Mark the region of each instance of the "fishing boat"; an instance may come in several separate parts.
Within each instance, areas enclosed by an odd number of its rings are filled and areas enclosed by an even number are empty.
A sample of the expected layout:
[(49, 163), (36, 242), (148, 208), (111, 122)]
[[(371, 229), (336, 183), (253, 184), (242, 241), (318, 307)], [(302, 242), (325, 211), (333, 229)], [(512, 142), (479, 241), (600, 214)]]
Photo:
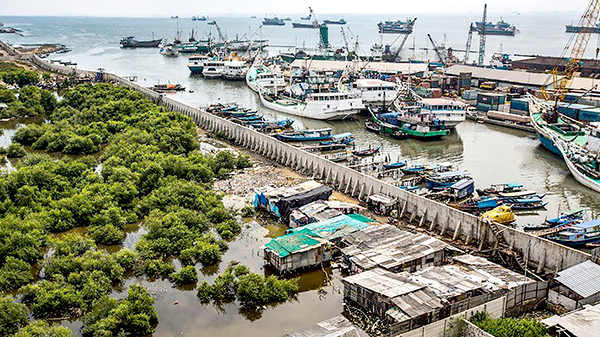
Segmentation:
[(377, 25), (380, 33), (397, 34), (412, 34), (413, 30), (416, 20), (416, 17), (414, 20), (400, 21), (402, 20), (393, 21), (389, 21), (379, 22)]
[(158, 92), (170, 92), (181, 91), (185, 90), (185, 86), (184, 88), (181, 84), (157, 84), (150, 88), (151, 90)]
[(487, 197), (480, 197), (472, 198), (456, 204), (450, 204), (450, 206), (457, 208), (464, 211), (471, 212), (479, 212), (487, 210), (492, 209), (504, 203), (503, 201), (496, 197)]
[(286, 88), (286, 83), (284, 77), (280, 74), (270, 69), (270, 68), (263, 64), (261, 59), (257, 57), (250, 68), (246, 74), (246, 82), (249, 88), (254, 91), (258, 93), (260, 88), (270, 91), (280, 91)]
[(349, 145), (353, 143), (355, 139), (351, 132), (347, 132), (346, 133), (336, 134), (332, 135), (329, 140), (325, 141), (322, 141), (318, 144), (322, 145), (326, 145), (339, 144)]
[(351, 84), (353, 88), (360, 91), (363, 102), (366, 105), (372, 104), (379, 105), (391, 104), (397, 97), (398, 93), (398, 86), (392, 82), (375, 79), (358, 79)]
[(588, 140), (588, 135), (578, 126), (570, 121), (569, 118), (562, 115), (556, 111), (549, 111), (551, 108), (544, 109), (543, 107), (534, 108), (530, 108), (530, 115), (531, 123), (540, 141), (544, 147), (553, 153), (559, 156), (563, 156), (560, 150), (555, 143), (553, 139), (557, 139), (563, 142), (584, 146)]
[(263, 25), (270, 26), (283, 26), (286, 24), (283, 20), (276, 17), (272, 18), (269, 18), (265, 17), (262, 23)]
[(554, 144), (559, 150), (570, 172), (577, 181), (583, 185), (597, 192), (600, 192), (600, 161), (598, 152), (594, 153), (575, 143), (570, 143), (560, 139), (552, 134)]
[(378, 147), (373, 148), (369, 147), (371, 148), (360, 150), (356, 150), (352, 151), (352, 154), (356, 156), (363, 157), (368, 156), (372, 156), (378, 153), (379, 153), (380, 148)]
[(226, 62), (223, 70), (222, 77), (227, 80), (244, 80), (249, 69), (245, 62), (241, 61), (230, 61)]
[[(515, 26), (508, 23), (502, 20), (495, 23), (490, 22), (486, 22), (485, 27), (485, 35), (496, 35), (511, 36), (515, 36), (517, 30)], [(483, 32), (483, 26), (482, 22), (475, 22), (475, 25), (471, 24), (471, 31), (476, 32), (481, 35)]]
[(159, 46), (162, 41), (162, 39), (143, 41), (136, 40), (133, 36), (128, 36), (130, 37), (125, 37), (120, 40), (121, 49), (122, 48), (155, 48)]
[(454, 128), (459, 124), (466, 120), (466, 113), (469, 105), (465, 103), (456, 100), (444, 98), (425, 98), (417, 101), (415, 105), (421, 107), (422, 111), (432, 114), (434, 118), (440, 121), (448, 128)]
[(477, 193), (481, 196), (490, 195), (497, 195), (500, 193), (506, 193), (519, 192), (523, 191), (523, 185), (516, 183), (508, 183), (506, 184), (493, 184), (489, 187), (484, 189), (477, 189)]
[(433, 164), (415, 165), (405, 168), (402, 170), (404, 174), (410, 175), (411, 174), (426, 174), (440, 172), (450, 172), (457, 171), (456, 167), (454, 164), (446, 162), (446, 163)]
[(261, 131), (268, 131), (280, 129), (284, 129), (291, 128), (294, 122), (294, 120), (288, 119), (278, 119), (276, 120), (264, 120), (254, 123), (250, 123), (250, 126)]
[(323, 129), (314, 129), (296, 130), (279, 133), (274, 136), (281, 141), (289, 142), (314, 141), (329, 140), (332, 136), (332, 128), (325, 128)]
[(527, 231), (531, 231), (544, 230), (552, 228), (560, 228), (569, 226), (579, 222), (582, 222), (587, 213), (585, 208), (581, 208), (568, 211), (561, 214), (558, 217), (550, 219), (546, 219), (543, 223), (539, 224), (529, 224), (525, 225), (523, 229)]
[(310, 93), (306, 95), (306, 100), (301, 100), (275, 93), (269, 92), (259, 87), (259, 94), (261, 102), (265, 107), (273, 110), (298, 116), (320, 120), (340, 120), (359, 113), (364, 107), (359, 94), (352, 92), (338, 92)]
[(217, 78), (221, 78), (223, 74), (225, 66), (225, 61), (214, 60), (204, 61), (203, 71), (202, 69), (202, 75), (206, 78), (212, 79)]
[(345, 25), (347, 23), (342, 17), (341, 19), (337, 20), (324, 20), (323, 22), (326, 24)]
[(335, 162), (340, 162), (345, 161), (349, 158), (349, 153), (346, 151), (339, 151), (341, 152), (328, 153), (320, 154), (320, 156), (328, 160)]
[(402, 169), (402, 172), (407, 175), (412, 175), (419, 174), (425, 172), (427, 166), (425, 165), (414, 165)]
[(178, 54), (177, 46), (176, 46), (172, 44), (166, 44), (159, 50), (160, 54), (164, 55), (165, 56), (177, 56)]
[(398, 161), (398, 162), (383, 164), (383, 169), (386, 170), (391, 170), (404, 168), (406, 165), (407, 164), (406, 161)]
[(369, 131), (377, 133), (381, 132), (382, 130), (381, 126), (374, 122), (370, 120), (366, 120), (364, 126), (365, 124), (365, 128)]
[(191, 73), (197, 74), (201, 74), (203, 70), (204, 66), (204, 62), (205, 62), (211, 59), (211, 58), (206, 55), (195, 55), (189, 57), (187, 66)]
[(501, 198), (505, 204), (510, 205), (513, 210), (532, 210), (542, 208), (546, 206), (547, 202), (543, 201), (540, 197), (533, 197), (531, 198)]
[(438, 140), (443, 137), (448, 135), (450, 131), (439, 120), (435, 119), (432, 114), (422, 112), (419, 107), (406, 107), (401, 111), (389, 112), (376, 115), (371, 109), (369, 109), (374, 121), (378, 123), (384, 121), (395, 126), (399, 127), (399, 130), (404, 132), (411, 138), (422, 140)]
[(306, 17), (301, 17), (301, 20), (309, 20), (312, 18), (309, 16), (304, 16)]
[(591, 243), (600, 242), (600, 219), (595, 219), (590, 221), (584, 222), (567, 227), (554, 235), (547, 236), (547, 238), (558, 243), (573, 247), (582, 246)]
[(425, 177), (425, 180), (427, 184), (427, 188), (431, 190), (442, 189), (447, 188), (451, 186), (455, 183), (461, 180), (470, 176), (470, 174), (466, 171), (452, 171), (448, 172), (437, 172), (430, 174)]
[(515, 221), (515, 217), (512, 211), (510, 206), (506, 205), (501, 205), (497, 207), (482, 214), (481, 218), (485, 221), (493, 221), (502, 224), (509, 224)]

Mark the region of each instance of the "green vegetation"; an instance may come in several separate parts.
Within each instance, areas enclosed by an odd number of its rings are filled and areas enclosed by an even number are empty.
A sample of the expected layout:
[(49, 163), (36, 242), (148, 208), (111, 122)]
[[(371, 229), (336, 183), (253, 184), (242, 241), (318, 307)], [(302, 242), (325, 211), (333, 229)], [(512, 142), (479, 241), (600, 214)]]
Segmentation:
[(50, 326), (46, 321), (41, 320), (37, 320), (17, 332), (14, 337), (72, 337), (73, 335), (69, 329), (65, 327), (57, 325)]
[(170, 276), (171, 281), (179, 285), (183, 285), (195, 283), (199, 280), (198, 279), (196, 269), (192, 266), (186, 266), (181, 268), (178, 272), (172, 273)]
[(541, 322), (531, 319), (522, 319), (508, 318), (492, 319), (486, 312), (478, 312), (473, 315), (470, 320), (473, 323), (483, 330), (497, 337), (544, 337), (549, 336), (546, 327)]
[(286, 301), (299, 291), (299, 279), (293, 279), (289, 280), (279, 279), (272, 275), (267, 277), (250, 272), (246, 266), (237, 264), (233, 261), (226, 270), (215, 279), (214, 283), (210, 286), (205, 280), (200, 284), (197, 290), (197, 295), (202, 303), (209, 303), (212, 301), (216, 303), (228, 303), (236, 299), (245, 307), (253, 307), (270, 303)]
[(7, 336), (15, 334), (20, 328), (25, 326), (28, 322), (28, 311), (26, 306), (22, 304), (13, 302), (13, 299), (10, 297), (0, 297), (0, 336)]
[(9, 158), (18, 158), (23, 157), (27, 154), (26, 153), (25, 149), (19, 144), (13, 143), (8, 146), (6, 152), (6, 156)]
[(0, 79), (5, 83), (12, 85), (16, 85), (22, 87), (33, 84), (34, 85), (38, 83), (40, 79), (40, 76), (37, 72), (28, 70), (11, 63), (0, 62)]

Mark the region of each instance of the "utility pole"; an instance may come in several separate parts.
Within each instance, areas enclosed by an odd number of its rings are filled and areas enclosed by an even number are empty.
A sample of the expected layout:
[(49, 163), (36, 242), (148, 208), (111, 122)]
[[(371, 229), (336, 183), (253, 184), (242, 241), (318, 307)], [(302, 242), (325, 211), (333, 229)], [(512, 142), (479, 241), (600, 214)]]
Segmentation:
[(487, 12), (487, 11), (487, 4), (484, 5), (484, 9), (482, 23), (480, 34), (479, 56), (478, 65), (483, 67), (485, 54), (486, 34)]

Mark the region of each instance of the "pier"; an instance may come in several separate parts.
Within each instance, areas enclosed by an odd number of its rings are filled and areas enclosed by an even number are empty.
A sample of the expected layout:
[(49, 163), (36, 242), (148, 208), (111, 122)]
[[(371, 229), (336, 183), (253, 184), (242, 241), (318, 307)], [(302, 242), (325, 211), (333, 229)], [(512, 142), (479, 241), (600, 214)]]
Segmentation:
[(93, 72), (50, 63), (34, 55), (23, 55), (0, 40), (0, 47), (10, 55), (29, 61), (44, 70), (82, 78), (99, 79), (138, 91), (147, 98), (169, 110), (189, 116), (200, 127), (264, 157), (297, 171), (321, 180), (339, 191), (364, 202), (370, 195), (381, 193), (398, 200), (398, 216), (413, 224), (429, 234), (445, 236), (458, 244), (474, 246), (481, 252), (501, 253), (507, 256), (511, 256), (527, 275), (533, 272), (538, 274), (551, 273), (576, 265), (590, 258), (590, 254), (557, 244), (551, 241), (500, 224), (484, 222), (477, 217), (446, 205), (409, 192), (343, 165), (333, 162), (271, 137), (202, 110), (177, 101), (114, 74)]

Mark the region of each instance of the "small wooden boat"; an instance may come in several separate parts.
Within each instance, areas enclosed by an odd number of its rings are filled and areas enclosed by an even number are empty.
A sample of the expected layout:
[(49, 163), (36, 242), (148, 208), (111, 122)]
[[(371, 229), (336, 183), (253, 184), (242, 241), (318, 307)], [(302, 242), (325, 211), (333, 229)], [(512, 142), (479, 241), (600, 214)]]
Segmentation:
[(278, 133), (274, 137), (280, 140), (287, 142), (312, 141), (320, 141), (329, 140), (332, 135), (332, 128), (325, 128), (323, 129), (315, 129), (295, 130), (286, 132)]
[(168, 92), (183, 91), (186, 89), (180, 84), (157, 84), (150, 88), (151, 90), (158, 92)]
[(481, 196), (488, 195), (496, 195), (500, 193), (505, 193), (518, 192), (523, 191), (523, 185), (516, 183), (508, 183), (506, 184), (494, 184), (487, 188), (483, 189), (477, 189), (477, 193)]
[(385, 170), (400, 169), (406, 166), (406, 161), (400, 161), (398, 162), (386, 164), (383, 164), (383, 169)]
[(361, 150), (355, 150), (351, 152), (356, 156), (362, 157), (375, 155), (375, 154), (379, 152), (380, 148), (378, 147), (374, 148), (372, 148)]
[(491, 220), (492, 221), (497, 222), (501, 224), (507, 224), (511, 223), (515, 221), (515, 217), (512, 211), (510, 206), (506, 205), (501, 205), (491, 210), (486, 212), (482, 214), (481, 218), (485, 221)]
[(464, 211), (471, 212), (478, 212), (495, 208), (504, 202), (496, 197), (487, 197), (480, 197), (472, 198), (457, 204), (450, 204), (450, 206), (457, 208)]
[(365, 128), (369, 131), (378, 133), (382, 131), (382, 130), (381, 126), (374, 122), (369, 120), (366, 120), (365, 123)]
[(451, 171), (449, 172), (437, 172), (429, 175), (424, 178), (427, 184), (427, 188), (433, 190), (446, 188), (451, 187), (455, 183), (471, 175), (466, 171)]
[(548, 236), (547, 238), (558, 243), (574, 247), (587, 245), (587, 244), (600, 242), (600, 219), (596, 219), (589, 221), (580, 223), (569, 226), (556, 234)]
[(343, 144), (348, 145), (353, 143), (355, 139), (352, 133), (346, 132), (347, 133), (336, 134), (332, 135), (329, 140), (325, 141), (322, 141), (318, 144), (322, 145), (341, 144)]
[(513, 199), (510, 198), (501, 198), (505, 204), (510, 205), (513, 210), (530, 210), (537, 209), (545, 207), (548, 204), (540, 198)]

